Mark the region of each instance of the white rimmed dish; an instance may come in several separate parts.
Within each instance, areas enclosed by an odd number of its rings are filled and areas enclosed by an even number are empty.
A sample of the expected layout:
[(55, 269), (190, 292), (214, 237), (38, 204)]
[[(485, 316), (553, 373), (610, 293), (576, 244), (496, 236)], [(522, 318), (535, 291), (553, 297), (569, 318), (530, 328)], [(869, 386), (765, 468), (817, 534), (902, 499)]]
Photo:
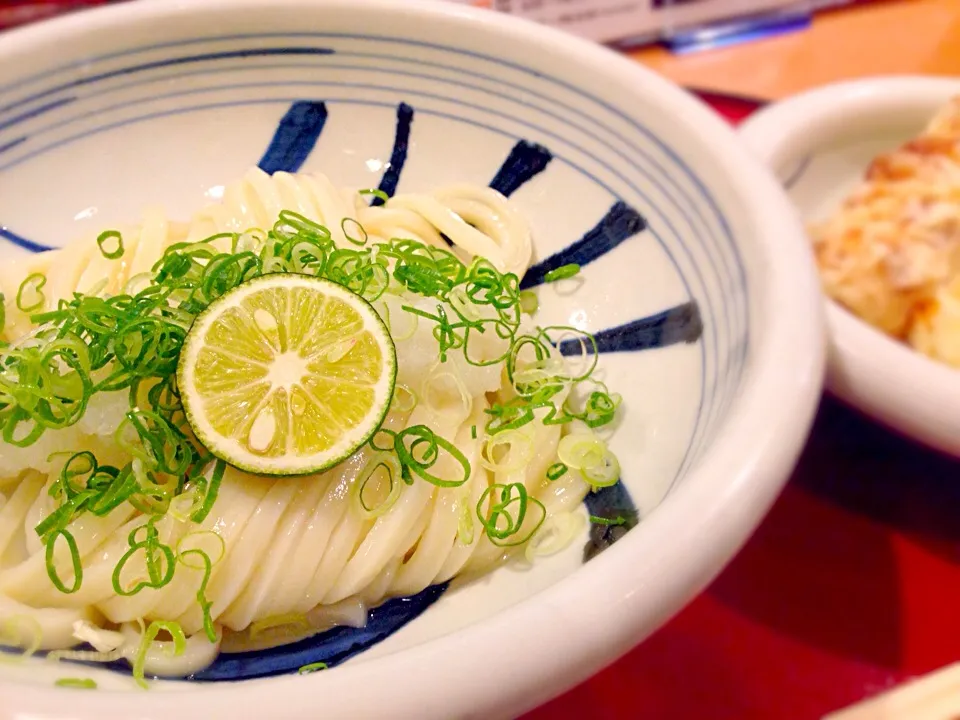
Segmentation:
[[(802, 228), (777, 183), (715, 115), (670, 83), (604, 49), (536, 25), (449, 4), (376, 0), (204, 0), (131, 3), (70, 17), (0, 36), (0, 222), (10, 255), (135, 217), (145, 203), (161, 203), (176, 217), (190, 212), (259, 159), (287, 117), (316, 129), (302, 169), (323, 171), (345, 186), (375, 187), (401, 133), (402, 103), (415, 111), (400, 187), (415, 190), (454, 181), (489, 182), (523, 142), (548, 148), (554, 159), (511, 196), (533, 223), (537, 258), (561, 251), (599, 225), (603, 254), (584, 268), (577, 293), (540, 289), (545, 320), (564, 319), (594, 332), (620, 327), (601, 363), (630, 408), (612, 445), (623, 465), (623, 483), (643, 516), (641, 524), (584, 564), (581, 542), (526, 571), (505, 569), (482, 581), (451, 591), (389, 638), (329, 671), (299, 677), (295, 671), (223, 683), (159, 682), (146, 694), (123, 675), (84, 667), (102, 686), (96, 693), (50, 687), (65, 671), (40, 660), (0, 667), (0, 718), (71, 718), (369, 717), (488, 718), (518, 714), (582, 680), (650, 634), (714, 577), (748, 537), (784, 484), (805, 439), (819, 396), (824, 358), (822, 303)], [(623, 203), (644, 216), (650, 228), (622, 236)], [(628, 352), (623, 339), (648, 349)]]
[[(739, 128), (742, 140), (778, 175), (805, 222), (820, 220), (832, 212), (860, 179), (872, 158), (917, 134), (950, 97), (960, 92), (960, 80), (913, 76), (894, 76), (843, 82), (812, 90), (771, 105), (755, 114)], [(869, 326), (837, 303), (827, 299), (829, 336), (827, 387), (840, 398), (888, 426), (931, 447), (953, 455), (960, 455), (960, 372), (932, 360)]]

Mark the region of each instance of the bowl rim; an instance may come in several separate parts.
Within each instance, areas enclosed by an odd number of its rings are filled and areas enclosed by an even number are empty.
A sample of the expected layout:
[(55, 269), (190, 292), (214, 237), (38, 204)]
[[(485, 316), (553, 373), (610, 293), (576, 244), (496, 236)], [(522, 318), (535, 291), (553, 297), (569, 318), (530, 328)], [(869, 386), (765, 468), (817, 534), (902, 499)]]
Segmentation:
[[(501, 13), (430, 0), (367, 0), (154, 0), (99, 8), (13, 31), (2, 38), (2, 49), (24, 49), (122, 21), (150, 22), (151, 18), (177, 13), (187, 16), (197, 10), (277, 7), (334, 8), (414, 15), (424, 22), (455, 23), (491, 31), (535, 48), (562, 49), (568, 58), (655, 97), (667, 113), (677, 117), (708, 141), (734, 195), (752, 201), (748, 217), (756, 238), (772, 238), (751, 248), (765, 279), (749, 289), (752, 344), (741, 386), (713, 440), (687, 478), (644, 523), (644, 530), (633, 532), (566, 578), (488, 619), (404, 651), (338, 667), (336, 672), (218, 684), (183, 693), (80, 693), (0, 682), (1, 718), (28, 711), (32, 717), (123, 718), (213, 718), (267, 710), (275, 720), (313, 716), (322, 697), (323, 714), (333, 717), (372, 717), (388, 711), (392, 717), (501, 717), (527, 710), (583, 680), (631, 648), (679, 610), (721, 570), (760, 522), (786, 481), (807, 436), (820, 396), (825, 357), (824, 323), (815, 268), (794, 210), (771, 174), (741, 147), (733, 130), (702, 103), (667, 80), (612, 51), (566, 33)], [(502, 638), (519, 638), (505, 658)], [(463, 682), (483, 668), (483, 683)]]
[[(829, 339), (827, 387), (833, 394), (887, 426), (930, 447), (960, 457), (960, 419), (952, 410), (960, 405), (960, 373), (946, 365), (933, 360), (877, 330), (826, 296)], [(739, 134), (752, 151), (775, 171), (802, 160), (818, 148), (835, 140), (841, 132), (853, 136), (858, 126), (875, 126), (884, 119), (916, 114), (918, 119), (929, 118), (935, 109), (960, 90), (960, 79), (906, 75), (873, 77), (829, 84), (764, 107), (739, 127)]]

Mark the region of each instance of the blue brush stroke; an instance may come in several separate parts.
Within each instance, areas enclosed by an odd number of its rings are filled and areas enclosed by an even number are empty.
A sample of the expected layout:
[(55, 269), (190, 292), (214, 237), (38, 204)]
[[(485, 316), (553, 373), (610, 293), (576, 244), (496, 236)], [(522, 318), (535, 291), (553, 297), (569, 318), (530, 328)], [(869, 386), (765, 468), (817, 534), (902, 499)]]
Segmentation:
[(208, 681), (239, 680), (296, 671), (305, 665), (321, 662), (333, 667), (377, 644), (419, 616), (443, 595), (450, 583), (445, 583), (430, 587), (411, 597), (392, 599), (370, 611), (364, 628), (337, 627), (306, 640), (267, 650), (233, 654), (220, 654), (210, 667), (192, 676), (191, 680)]
[(489, 185), (493, 189), (508, 197), (532, 178), (544, 170), (553, 158), (552, 153), (546, 148), (540, 145), (521, 140), (514, 146)]
[(27, 137), (19, 137), (12, 141), (0, 146), (0, 154), (13, 148), (19, 145), (27, 140)]
[(3, 130), (21, 122), (38, 116), (77, 101), (77, 97), (70, 96), (61, 98), (29, 110), (14, 117), (0, 123), (0, 130)]
[(620, 539), (639, 522), (639, 514), (626, 486), (619, 479), (614, 485), (601, 488), (594, 492), (588, 492), (584, 500), (588, 513), (593, 517), (609, 520), (618, 524), (606, 524), (591, 522), (589, 538), (583, 549), (583, 561), (586, 562)]
[[(593, 335), (599, 353), (639, 351), (667, 346), (680, 343), (690, 344), (700, 339), (703, 331), (703, 323), (697, 303), (690, 301), (653, 315), (600, 331)], [(561, 341), (559, 345), (560, 352), (564, 355), (579, 355), (583, 351), (580, 339), (567, 339)], [(592, 353), (593, 348), (588, 345), (587, 350)]]
[(0, 108), (0, 113), (4, 113), (15, 108), (49, 96), (61, 91), (92, 84), (104, 80), (154, 69), (216, 60), (268, 56), (286, 56), (329, 55), (334, 53), (334, 49), (307, 47), (282, 47), (280, 48), (254, 48), (201, 54), (171, 58), (130, 66), (82, 78), (47, 89)]
[(28, 239), (17, 234), (5, 227), (0, 226), (0, 237), (22, 248), (31, 252), (41, 252), (53, 249), (52, 248)]
[[(390, 197), (395, 194), (407, 156), (411, 127), (414, 116), (414, 109), (402, 101), (398, 106), (394, 144), (389, 163), (380, 182), (378, 189)], [(371, 205), (376, 206), (384, 204), (382, 198), (374, 197)]]
[(328, 114), (325, 103), (312, 101), (298, 101), (293, 103), (281, 120), (267, 149), (258, 164), (259, 168), (269, 174), (281, 171), (293, 173), (298, 171), (311, 153), (324, 127)]
[(527, 289), (542, 284), (547, 273), (568, 264), (586, 265), (603, 256), (631, 237), (646, 229), (647, 223), (642, 215), (622, 201), (617, 201), (595, 227), (590, 230), (580, 239), (567, 248), (530, 267), (521, 281), (520, 288)]

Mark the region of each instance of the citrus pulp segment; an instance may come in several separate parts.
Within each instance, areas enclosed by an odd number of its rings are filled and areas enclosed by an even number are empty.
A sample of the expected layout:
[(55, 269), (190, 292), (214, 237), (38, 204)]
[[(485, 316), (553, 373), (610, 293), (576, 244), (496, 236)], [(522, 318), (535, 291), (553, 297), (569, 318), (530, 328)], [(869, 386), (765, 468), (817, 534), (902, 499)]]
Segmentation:
[(260, 474), (285, 475), (318, 472), (343, 460), (365, 443), (380, 426), (392, 398), (396, 375), (396, 351), (386, 326), (367, 301), (336, 283), (306, 275), (276, 273), (249, 280), (218, 298), (197, 318), (186, 339), (178, 366), (178, 386), (187, 418), (199, 441), (218, 457), (239, 468)]

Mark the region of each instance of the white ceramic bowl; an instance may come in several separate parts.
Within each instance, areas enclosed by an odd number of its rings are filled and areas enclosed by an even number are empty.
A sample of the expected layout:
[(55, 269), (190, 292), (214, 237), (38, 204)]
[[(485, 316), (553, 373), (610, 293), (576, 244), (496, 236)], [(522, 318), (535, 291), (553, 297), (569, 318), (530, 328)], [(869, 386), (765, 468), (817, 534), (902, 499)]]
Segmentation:
[[(831, 213), (860, 179), (872, 158), (914, 136), (950, 97), (960, 92), (960, 80), (924, 77), (881, 77), (835, 84), (801, 94), (764, 108), (740, 127), (741, 137), (782, 181), (805, 222), (820, 220)], [(960, 372), (936, 362), (876, 330), (828, 298), (829, 351), (827, 385), (839, 397), (892, 428), (944, 452), (960, 456)]]
[[(451, 181), (490, 183), (509, 194), (534, 225), (537, 258), (571, 250), (584, 267), (576, 293), (551, 285), (539, 289), (543, 321), (565, 321), (600, 333), (603, 372), (624, 397), (627, 410), (612, 444), (624, 467), (621, 483), (588, 499), (592, 510), (635, 502), (642, 522), (611, 546), (622, 533), (596, 528), (571, 548), (528, 569), (507, 568), (471, 585), (393, 602), (363, 630), (336, 631), (294, 648), (219, 661), (204, 677), (245, 680), (231, 683), (163, 681), (144, 694), (123, 674), (83, 667), (101, 686), (97, 693), (52, 688), (53, 678), (79, 672), (40, 661), (0, 665), (0, 718), (373, 718), (493, 718), (518, 714), (581, 681), (652, 632), (713, 578), (747, 538), (782, 487), (802, 446), (819, 396), (824, 352), (820, 294), (801, 227), (781, 189), (718, 117), (680, 90), (614, 53), (545, 28), (457, 5), (383, 0), (184, 0), (131, 3), (69, 17), (0, 37), (0, 219), (11, 255), (134, 218), (145, 203), (158, 203), (184, 217), (250, 166), (324, 171), (343, 186), (376, 187), (388, 168), (403, 190), (427, 189)], [(311, 660), (328, 660), (335, 668), (304, 677), (289, 672)], [(584, 541), (610, 547), (584, 564)]]

